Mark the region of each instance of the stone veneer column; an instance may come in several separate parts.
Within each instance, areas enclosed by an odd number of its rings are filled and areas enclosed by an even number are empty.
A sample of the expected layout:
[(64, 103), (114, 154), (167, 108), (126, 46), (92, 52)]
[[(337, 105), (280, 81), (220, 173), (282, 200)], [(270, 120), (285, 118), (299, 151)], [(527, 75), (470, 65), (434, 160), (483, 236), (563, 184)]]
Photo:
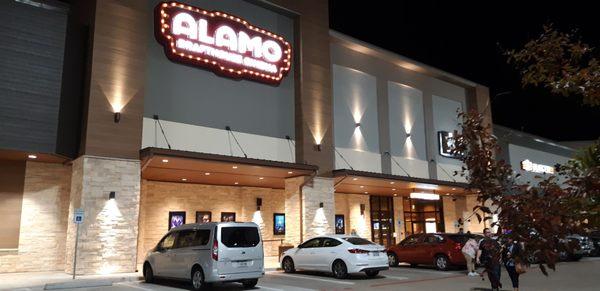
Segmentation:
[[(74, 208), (83, 208), (85, 212), (84, 223), (80, 225), (79, 244), (77, 258), (77, 274), (97, 274), (123, 272), (134, 272), (136, 268), (136, 259), (140, 194), (140, 160), (115, 159), (87, 156), (83, 156), (74, 161), (71, 182), (71, 192), (67, 238), (66, 272), (71, 273), (72, 267), (76, 225), (72, 222)], [(115, 200), (109, 200), (109, 194), (112, 190), (117, 193)]]
[[(334, 233), (334, 219), (335, 211), (334, 188), (333, 189), (334, 180), (330, 178), (315, 177), (312, 181), (303, 186), (301, 198), (299, 187), (308, 178), (304, 177), (286, 179), (285, 197), (286, 225), (286, 231), (285, 242), (291, 244), (296, 245), (302, 241), (315, 236)], [(300, 237), (300, 228), (302, 228), (303, 235)], [(323, 208), (318, 207), (322, 201)]]

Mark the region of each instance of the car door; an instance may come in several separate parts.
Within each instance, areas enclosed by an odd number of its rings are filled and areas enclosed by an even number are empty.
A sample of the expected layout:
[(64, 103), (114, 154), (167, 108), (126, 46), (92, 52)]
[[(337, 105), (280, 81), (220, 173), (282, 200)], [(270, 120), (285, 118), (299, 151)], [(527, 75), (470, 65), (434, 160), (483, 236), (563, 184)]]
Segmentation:
[(210, 238), (211, 229), (189, 229), (180, 231), (176, 239), (175, 246), (173, 250), (173, 256), (172, 260), (173, 268), (173, 277), (187, 279), (191, 273), (191, 267), (197, 262), (199, 262), (205, 270), (207, 266), (207, 261), (211, 259), (210, 254), (211, 249), (208, 245)]
[(330, 271), (332, 262), (337, 258), (341, 257), (340, 250), (339, 246), (343, 243), (333, 238), (323, 238), (322, 246), (314, 249), (311, 256), (313, 256), (314, 268), (323, 271)]
[(443, 242), (443, 238), (441, 236), (434, 234), (428, 234), (424, 236), (423, 241), (421, 245), (418, 249), (417, 254), (419, 256), (418, 263), (425, 264), (430, 264), (434, 261), (434, 256), (437, 254), (441, 247), (441, 243)]
[(173, 249), (178, 232), (174, 231), (167, 234), (159, 243), (155, 249), (153, 257), (153, 270), (157, 276), (172, 277), (173, 275), (172, 256), (173, 258)]
[(396, 253), (399, 262), (405, 262), (413, 264), (413, 263), (417, 263), (417, 258), (416, 253), (418, 250), (418, 244), (420, 240), (421, 234), (415, 234), (417, 235), (412, 235), (408, 237), (401, 242), (396, 249)]
[(315, 269), (315, 263), (313, 260), (315, 254), (318, 248), (320, 248), (322, 244), (322, 238), (314, 238), (309, 240), (298, 246), (298, 248), (295, 253), (293, 257), (294, 263), (298, 268), (305, 269)]

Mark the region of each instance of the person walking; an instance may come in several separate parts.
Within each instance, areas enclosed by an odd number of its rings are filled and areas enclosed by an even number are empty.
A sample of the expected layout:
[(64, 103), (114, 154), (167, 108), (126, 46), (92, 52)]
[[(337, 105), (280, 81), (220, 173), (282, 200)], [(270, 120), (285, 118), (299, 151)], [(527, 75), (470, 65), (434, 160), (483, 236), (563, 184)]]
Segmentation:
[(507, 243), (504, 247), (502, 253), (502, 260), (511, 280), (514, 291), (519, 291), (519, 278), (520, 274), (517, 271), (516, 267), (517, 263), (515, 260), (521, 253), (521, 245), (512, 238), (509, 237)]
[(462, 252), (465, 258), (467, 265), (468, 276), (477, 276), (478, 274), (475, 270), (475, 258), (478, 250), (479, 244), (475, 239), (474, 236), (468, 235), (468, 239), (462, 249)]
[(498, 291), (502, 286), (500, 282), (501, 271), (500, 258), (500, 246), (496, 240), (492, 239), (492, 231), (488, 228), (484, 228), (484, 239), (481, 240), (479, 244), (479, 248), (477, 252), (476, 259), (477, 264), (483, 265), (485, 267), (485, 271), (488, 273), (488, 277), (491, 285), (492, 291)]

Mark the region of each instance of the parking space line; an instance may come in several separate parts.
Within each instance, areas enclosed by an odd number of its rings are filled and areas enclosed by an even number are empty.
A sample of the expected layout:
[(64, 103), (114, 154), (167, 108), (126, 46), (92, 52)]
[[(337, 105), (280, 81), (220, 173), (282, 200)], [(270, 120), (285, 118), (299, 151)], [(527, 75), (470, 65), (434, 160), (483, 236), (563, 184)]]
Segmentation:
[(284, 289), (273, 288), (262, 286), (257, 285), (256, 287), (260, 288), (261, 289), (269, 290), (278, 291), (284, 291)]
[(428, 270), (412, 268), (408, 269), (409, 268), (396, 268), (394, 269), (389, 269), (392, 270), (396, 270), (400, 271), (401, 270), (405, 270), (408, 272), (429, 273), (432, 274), (453, 275), (457, 274), (459, 273), (451, 272), (447, 272), (432, 270)]
[(386, 278), (398, 280), (406, 280), (410, 278), (406, 277), (396, 276), (382, 275)]
[[(152, 291), (153, 289), (146, 288), (139, 286), (135, 286), (138, 285), (142, 281), (137, 281), (139, 282), (125, 282), (115, 283), (115, 285), (125, 285), (125, 286), (137, 289), (149, 291)], [(138, 283), (135, 285), (131, 284), (133, 283)]]
[(295, 275), (279, 273), (269, 273), (270, 275), (281, 276), (297, 278), (310, 280), (326, 282), (338, 284), (352, 285), (356, 284), (353, 282), (345, 282), (347, 281), (325, 279), (308, 276), (299, 275)]

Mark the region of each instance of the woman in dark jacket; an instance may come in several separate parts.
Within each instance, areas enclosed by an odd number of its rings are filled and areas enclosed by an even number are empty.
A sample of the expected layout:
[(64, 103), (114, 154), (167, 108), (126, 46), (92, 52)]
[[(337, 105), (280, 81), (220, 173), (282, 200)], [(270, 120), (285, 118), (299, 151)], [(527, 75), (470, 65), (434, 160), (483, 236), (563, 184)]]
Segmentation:
[(512, 239), (513, 238), (508, 238), (508, 240), (502, 251), (502, 260), (512, 282), (513, 287), (515, 291), (519, 290), (519, 274), (516, 270), (516, 265), (515, 258), (519, 256), (521, 252), (521, 245), (517, 242)]

